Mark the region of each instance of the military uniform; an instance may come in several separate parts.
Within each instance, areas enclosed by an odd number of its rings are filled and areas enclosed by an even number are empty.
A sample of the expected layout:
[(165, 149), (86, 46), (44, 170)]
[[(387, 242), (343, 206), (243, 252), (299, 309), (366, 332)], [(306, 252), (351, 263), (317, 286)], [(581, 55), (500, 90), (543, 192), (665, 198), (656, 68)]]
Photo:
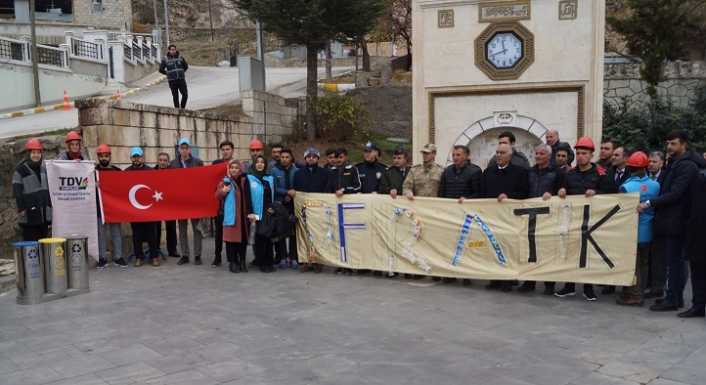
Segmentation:
[(357, 168), (354, 166), (349, 164), (339, 167), (334, 166), (330, 170), (330, 174), (326, 190), (327, 192), (334, 193), (339, 190), (343, 189), (345, 194), (352, 194), (361, 192), (361, 182)]
[(379, 187), (378, 192), (384, 194), (389, 194), (392, 189), (397, 190), (398, 193), (401, 194), (403, 190), (403, 184), (406, 178), (410, 171), (409, 167), (401, 168), (403, 169), (393, 166), (389, 166), (385, 171), (382, 176)]
[(444, 169), (436, 163), (429, 165), (420, 164), (413, 166), (405, 179), (403, 185), (403, 193), (407, 195), (410, 191), (414, 196), (434, 197), (438, 197), (439, 186)]

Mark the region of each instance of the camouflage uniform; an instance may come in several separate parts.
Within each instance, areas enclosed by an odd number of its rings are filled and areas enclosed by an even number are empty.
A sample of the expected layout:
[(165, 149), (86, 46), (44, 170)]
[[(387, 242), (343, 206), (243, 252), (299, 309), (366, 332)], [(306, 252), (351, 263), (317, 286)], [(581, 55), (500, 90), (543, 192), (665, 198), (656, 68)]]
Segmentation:
[(403, 184), (403, 194), (407, 194), (411, 191), (415, 196), (430, 197), (437, 197), (443, 169), (440, 165), (434, 163), (430, 165), (419, 164), (412, 167)]

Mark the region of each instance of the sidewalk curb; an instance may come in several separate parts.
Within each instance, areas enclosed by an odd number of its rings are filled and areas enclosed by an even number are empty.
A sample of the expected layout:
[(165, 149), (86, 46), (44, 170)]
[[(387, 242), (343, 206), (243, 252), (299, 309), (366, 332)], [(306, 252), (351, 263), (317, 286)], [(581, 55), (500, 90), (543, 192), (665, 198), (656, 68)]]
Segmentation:
[[(63, 102), (54, 104), (16, 111), (0, 114), (0, 120), (26, 116), (46, 112), (58, 110), (64, 110), (66, 107)], [(119, 97), (116, 95), (107, 95), (96, 97), (94, 98), (102, 100), (109, 99), (116, 100), (128, 95), (130, 95), (142, 90), (153, 86), (161, 82), (167, 78), (163, 75), (157, 79), (149, 83), (142, 87), (129, 89)], [(75, 108), (75, 101), (69, 101), (67, 110)]]

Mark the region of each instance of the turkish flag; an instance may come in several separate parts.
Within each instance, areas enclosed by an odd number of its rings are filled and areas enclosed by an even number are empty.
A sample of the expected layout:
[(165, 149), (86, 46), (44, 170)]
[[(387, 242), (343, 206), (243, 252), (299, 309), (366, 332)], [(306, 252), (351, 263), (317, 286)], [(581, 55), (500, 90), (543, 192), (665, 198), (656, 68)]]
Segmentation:
[(190, 168), (152, 170), (144, 171), (98, 171), (98, 181), (101, 209), (105, 223), (149, 222), (155, 221), (212, 217), (216, 215), (220, 204), (214, 194), (219, 182), (223, 180), (226, 173), (227, 161), (218, 165)]

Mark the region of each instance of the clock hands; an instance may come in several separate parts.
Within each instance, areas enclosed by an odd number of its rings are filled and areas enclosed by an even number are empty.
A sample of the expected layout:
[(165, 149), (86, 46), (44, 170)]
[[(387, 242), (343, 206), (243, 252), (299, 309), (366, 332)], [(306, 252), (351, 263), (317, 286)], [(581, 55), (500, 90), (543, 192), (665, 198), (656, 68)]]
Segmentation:
[(491, 54), (490, 57), (491, 58), (492, 58), (500, 54), (506, 53), (507, 51), (507, 49), (503, 49), (502, 51), (499, 51)]

